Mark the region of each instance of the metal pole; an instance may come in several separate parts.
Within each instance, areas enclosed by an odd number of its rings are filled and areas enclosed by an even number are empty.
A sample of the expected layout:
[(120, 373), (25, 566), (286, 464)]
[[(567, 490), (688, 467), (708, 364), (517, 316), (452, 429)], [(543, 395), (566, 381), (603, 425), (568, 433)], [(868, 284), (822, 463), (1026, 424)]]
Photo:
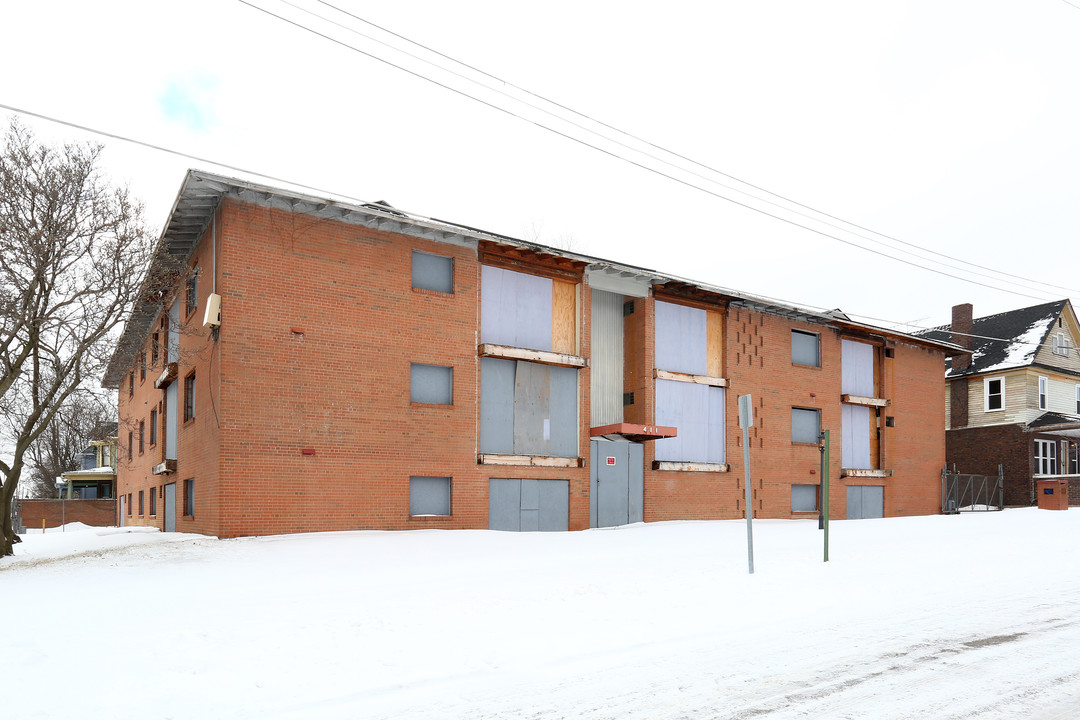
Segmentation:
[(753, 512), (752, 503), (751, 478), (749, 456), (749, 447), (748, 426), (742, 427), (743, 439), (743, 449), (746, 507), (747, 544), (748, 554), (748, 567), (750, 575), (754, 573), (753, 550), (752, 519)]
[(830, 431), (825, 429), (824, 434), (823, 463), (822, 488), (823, 521), (824, 537), (824, 562), (829, 562), (829, 469)]

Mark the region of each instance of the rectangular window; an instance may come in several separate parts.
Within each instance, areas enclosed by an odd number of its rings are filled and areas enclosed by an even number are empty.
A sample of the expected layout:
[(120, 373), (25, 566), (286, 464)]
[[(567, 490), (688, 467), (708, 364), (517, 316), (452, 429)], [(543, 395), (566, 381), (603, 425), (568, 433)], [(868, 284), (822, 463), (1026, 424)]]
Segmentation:
[(130, 462), (133, 458), (133, 432), (129, 430), (128, 441), (128, 458)]
[(130, 516), (133, 514), (132, 493), (127, 493), (127, 500), (126, 504), (127, 510), (127, 515)]
[(791, 485), (791, 512), (812, 512), (817, 511), (818, 485)]
[(656, 393), (655, 424), (679, 428), (676, 437), (657, 440), (655, 444), (655, 459), (659, 461), (725, 463), (725, 388), (701, 385), (695, 383), (657, 379), (655, 383)]
[(139, 454), (142, 455), (145, 450), (145, 421), (141, 420), (139, 422), (139, 429), (138, 433), (139, 437)]
[(449, 516), (451, 512), (451, 477), (436, 477), (414, 476), (409, 478), (409, 516)]
[(1038, 377), (1039, 410), (1047, 410), (1048, 382), (1048, 378), (1044, 377)]
[(1073, 475), (1080, 474), (1080, 445), (1071, 441), (1068, 445), (1068, 473)]
[(870, 441), (873, 416), (869, 407), (858, 405), (842, 404), (842, 467), (850, 469), (873, 469), (873, 464)]
[(155, 368), (158, 366), (160, 350), (160, 338), (159, 333), (155, 332), (152, 337), (151, 350), (151, 367)]
[(847, 340), (841, 340), (841, 393), (867, 397), (876, 397), (874, 375), (875, 348), (872, 344)]
[(145, 491), (141, 490), (138, 493), (138, 507), (139, 509), (138, 513), (141, 517), (146, 513), (144, 512), (145, 508)]
[(147, 352), (143, 351), (140, 356), (140, 382), (145, 381), (146, 377), (146, 353)]
[(792, 354), (792, 363), (802, 365), (820, 367), (820, 338), (818, 334), (795, 330), (791, 330)]
[(547, 351), (553, 350), (553, 281), (549, 278), (483, 265), (481, 269), (481, 343), (486, 343)]
[(158, 409), (152, 408), (150, 416), (150, 445), (154, 447), (157, 443), (158, 423)]
[(1068, 356), (1070, 348), (1067, 340), (1065, 334), (1060, 332), (1053, 335), (1052, 348), (1053, 353), (1064, 356)]
[(194, 478), (189, 478), (184, 481), (184, 515), (192, 517), (194, 516)]
[(448, 405), (453, 405), (453, 368), (449, 367), (412, 363), (410, 367), (410, 401), (416, 403)]
[(1080, 385), (1076, 385), (1075, 389), (1076, 401), (1076, 413), (1080, 415)]
[(792, 408), (792, 442), (818, 444), (820, 431), (820, 409)]
[(185, 302), (187, 315), (191, 315), (195, 310), (197, 306), (198, 288), (198, 277), (199, 269), (197, 264), (192, 267), (187, 279), (186, 283)]
[(669, 371), (700, 375), (707, 375), (707, 314), (705, 310), (657, 300), (654, 304), (655, 322), (655, 368)]
[(480, 359), (480, 453), (578, 457), (578, 373), (576, 369), (529, 362), (486, 357)]
[(195, 400), (195, 374), (194, 372), (185, 377), (184, 384), (184, 421), (186, 422), (194, 418)]
[(157, 492), (156, 488), (152, 488), (149, 492), (149, 514), (152, 516), (156, 516), (157, 512)]
[(1035, 475), (1054, 475), (1058, 473), (1057, 456), (1057, 441), (1053, 440), (1040, 440), (1036, 439), (1034, 442), (1035, 456)]
[(985, 411), (996, 411), (1004, 409), (1005, 397), (1005, 391), (1004, 378), (984, 378), (984, 395)]
[(413, 250), (412, 255), (412, 287), (416, 289), (424, 289), (446, 293), (453, 293), (453, 258)]
[(135, 380), (135, 374), (132, 370), (129, 375), (129, 396), (133, 396), (134, 392)]

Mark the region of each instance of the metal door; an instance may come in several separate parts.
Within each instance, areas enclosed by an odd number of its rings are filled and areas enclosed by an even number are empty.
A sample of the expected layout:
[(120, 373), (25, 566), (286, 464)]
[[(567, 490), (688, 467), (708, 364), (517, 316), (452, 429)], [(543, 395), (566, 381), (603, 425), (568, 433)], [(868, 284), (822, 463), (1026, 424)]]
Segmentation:
[(847, 519), (870, 519), (883, 517), (883, 486), (847, 486)]
[(494, 478), (489, 480), (489, 529), (515, 531), (568, 531), (569, 483), (564, 480), (514, 479)]
[(122, 528), (125, 524), (126, 496), (121, 495), (119, 499), (119, 520), (118, 525)]
[(590, 523), (592, 527), (609, 527), (643, 521), (643, 482), (644, 460), (643, 445), (637, 443), (602, 440), (592, 440), (591, 445), (591, 464)]
[(176, 532), (176, 483), (169, 483), (164, 486), (164, 532)]

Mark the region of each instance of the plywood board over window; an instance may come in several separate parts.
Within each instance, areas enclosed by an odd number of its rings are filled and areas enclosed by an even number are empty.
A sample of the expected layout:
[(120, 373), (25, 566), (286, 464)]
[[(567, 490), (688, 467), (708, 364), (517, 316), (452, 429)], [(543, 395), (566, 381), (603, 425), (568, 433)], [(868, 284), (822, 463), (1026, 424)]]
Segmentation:
[(870, 408), (864, 406), (845, 404), (842, 407), (842, 467), (853, 469), (873, 469), (871, 449), (871, 426), (872, 418)]
[(481, 342), (502, 345), (549, 351), (553, 349), (552, 337), (553, 321), (553, 280), (546, 278), (489, 266), (481, 266)]
[(874, 359), (875, 347), (871, 344), (841, 339), (842, 394), (847, 394), (865, 397), (876, 397), (876, 391), (874, 379)]
[(576, 355), (579, 351), (577, 328), (577, 285), (571, 282), (558, 280), (552, 280), (552, 351), (560, 353)]
[(481, 359), (481, 412), (480, 453), (572, 457), (578, 456), (577, 369), (486, 357)]

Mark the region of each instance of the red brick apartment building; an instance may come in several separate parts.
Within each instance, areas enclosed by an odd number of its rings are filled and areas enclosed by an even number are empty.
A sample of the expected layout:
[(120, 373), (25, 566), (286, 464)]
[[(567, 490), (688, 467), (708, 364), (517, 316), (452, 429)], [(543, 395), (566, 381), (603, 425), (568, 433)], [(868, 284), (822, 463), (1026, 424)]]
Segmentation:
[(399, 212), (385, 204), (353, 205), (191, 170), (184, 181), (162, 237), (158, 264), (181, 268), (171, 291), (151, 293), (132, 313), (103, 383), (119, 390), (119, 521), (224, 537), (349, 529), (466, 528), (572, 530), (642, 521), (739, 518), (746, 512), (737, 395), (752, 394), (756, 421), (750, 432), (753, 511), (758, 518), (815, 517), (819, 500), (819, 429), (831, 429), (831, 513), (836, 519), (937, 513), (944, 453), (944, 360), (957, 346), (860, 324), (835, 311), (824, 314), (642, 269)]

